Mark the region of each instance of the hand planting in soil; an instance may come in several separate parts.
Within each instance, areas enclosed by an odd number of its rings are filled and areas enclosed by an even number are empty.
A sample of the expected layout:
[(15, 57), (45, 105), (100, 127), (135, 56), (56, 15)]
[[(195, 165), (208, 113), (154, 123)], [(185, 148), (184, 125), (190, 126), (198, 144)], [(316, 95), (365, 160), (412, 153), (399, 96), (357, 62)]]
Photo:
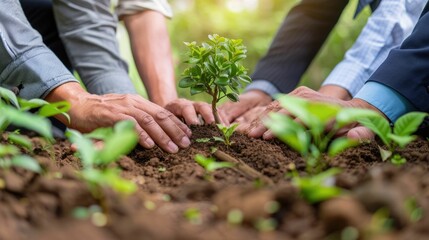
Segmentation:
[[(120, 193), (127, 194), (131, 194), (137, 189), (134, 183), (124, 179), (120, 175), (120, 168), (110, 166), (117, 161), (120, 157), (129, 153), (136, 145), (138, 141), (138, 137), (134, 130), (134, 123), (127, 121), (123, 121), (115, 124), (114, 128), (101, 128), (96, 130), (91, 133), (84, 135), (74, 130), (68, 130), (66, 134), (71, 143), (76, 144), (78, 156), (80, 157), (83, 169), (79, 173), (83, 180), (87, 182), (95, 198), (102, 199), (102, 187), (109, 187)], [(98, 150), (92, 139), (104, 140), (104, 147)]]
[[(0, 134), (2, 134), (7, 127), (11, 125), (18, 127), (22, 127), (35, 132), (41, 135), (49, 142), (53, 142), (53, 138), (50, 123), (46, 117), (55, 116), (53, 115), (61, 114), (68, 118), (67, 112), (71, 106), (65, 102), (52, 103), (52, 104), (40, 99), (25, 100), (17, 98), (13, 92), (7, 89), (0, 87)], [(19, 130), (17, 130), (13, 133), (7, 134), (7, 141), (11, 144), (0, 144), (0, 168), (7, 169), (11, 167), (20, 167), (35, 172), (40, 173), (42, 169), (37, 161), (30, 156), (22, 154), (17, 146), (32, 151), (33, 146), (29, 139), (19, 134)], [(32, 110), (38, 110), (33, 114), (27, 111)]]
[(365, 126), (370, 129), (380, 138), (387, 148), (386, 150), (379, 146), (381, 157), (383, 161), (390, 160), (393, 164), (397, 165), (401, 165), (405, 163), (406, 159), (399, 154), (396, 150), (405, 148), (409, 143), (416, 139), (416, 136), (410, 135), (416, 131), (427, 115), (426, 113), (416, 112), (411, 112), (400, 117), (395, 123), (393, 128), (391, 128), (388, 121), (384, 117), (377, 115), (372, 116), (363, 118), (359, 120), (359, 123)]
[(205, 174), (204, 178), (207, 180), (211, 180), (212, 178), (212, 173), (217, 170), (223, 168), (229, 168), (234, 166), (234, 164), (229, 162), (218, 162), (214, 159), (216, 158), (207, 158), (200, 154), (197, 154), (195, 157), (195, 161), (202, 167), (205, 169)]
[(300, 153), (302, 157), (306, 160), (307, 172), (312, 173), (320, 173), (324, 168), (323, 153), (327, 153), (333, 157), (348, 148), (357, 145), (359, 142), (343, 137), (334, 139), (335, 134), (343, 127), (356, 121), (361, 118), (371, 116), (378, 116), (375, 112), (363, 109), (350, 109), (342, 108), (338, 106), (319, 102), (312, 102), (299, 98), (286, 95), (281, 95), (278, 100), (282, 107), (288, 111), (302, 122), (302, 124), (294, 120), (292, 117), (278, 113), (271, 113), (269, 118), (265, 122), (269, 129), (281, 140)]
[[(246, 68), (239, 63), (245, 58), (247, 50), (240, 39), (230, 39), (214, 34), (208, 36), (209, 42), (203, 42), (200, 46), (195, 42), (185, 43), (189, 50), (187, 54), (188, 59), (186, 63), (193, 65), (186, 69), (183, 74), (184, 78), (179, 81), (179, 87), (184, 88), (190, 88), (191, 95), (205, 92), (212, 97), (211, 105), (216, 124), (222, 124), (217, 109), (217, 104), (222, 98), (226, 97), (235, 103), (239, 100), (238, 96), (239, 90), (243, 87), (242, 83), (250, 83), (251, 79), (247, 74)], [(230, 142), (223, 130), (224, 127), (218, 127), (224, 135), (225, 143)]]

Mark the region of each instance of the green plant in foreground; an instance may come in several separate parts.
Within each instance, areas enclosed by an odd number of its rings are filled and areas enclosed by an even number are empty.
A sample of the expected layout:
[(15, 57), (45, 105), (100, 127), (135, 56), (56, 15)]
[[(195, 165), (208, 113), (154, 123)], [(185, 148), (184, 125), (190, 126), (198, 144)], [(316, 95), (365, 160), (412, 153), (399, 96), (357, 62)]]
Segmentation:
[(211, 178), (211, 173), (219, 169), (224, 168), (229, 168), (234, 166), (234, 164), (229, 162), (218, 162), (213, 158), (209, 157), (209, 158), (202, 156), (204, 155), (198, 154), (196, 155), (195, 156), (195, 160), (198, 164), (204, 168), (206, 172), (205, 177), (205, 179), (210, 180)]
[(387, 148), (387, 151), (379, 146), (380, 153), (383, 161), (390, 159), (391, 162), (396, 165), (403, 165), (407, 160), (396, 151), (401, 148), (405, 148), (409, 143), (416, 139), (416, 136), (410, 135), (416, 131), (424, 119), (428, 114), (420, 112), (411, 112), (398, 118), (394, 125), (393, 130), (390, 126), (389, 122), (382, 116), (378, 115), (370, 116), (359, 119), (359, 123), (365, 126), (373, 131), (381, 140)]
[(246, 68), (239, 63), (245, 58), (247, 50), (240, 39), (230, 39), (214, 34), (208, 36), (209, 42), (203, 42), (200, 46), (195, 42), (185, 43), (189, 50), (187, 54), (188, 59), (186, 63), (193, 65), (186, 69), (183, 74), (184, 78), (179, 81), (179, 87), (184, 88), (190, 88), (191, 96), (206, 91), (212, 98), (212, 109), (215, 120), (217, 124), (221, 123), (217, 110), (216, 105), (222, 98), (226, 97), (234, 102), (238, 101), (238, 97), (239, 89), (242, 88), (242, 83), (250, 83), (251, 79), (247, 74)]
[[(49, 103), (43, 100), (39, 99), (26, 100), (17, 98), (13, 92), (7, 89), (0, 87), (0, 135), (4, 132), (8, 126), (21, 127), (35, 132), (39, 134), (49, 142), (53, 142), (53, 138), (51, 129), (51, 125), (49, 121), (46, 117), (62, 114), (67, 118), (69, 117), (66, 113), (71, 106), (67, 102)], [(19, 146), (31, 152), (33, 147), (31, 141), (26, 137), (19, 134), (19, 129), (14, 132), (7, 134), (7, 139), (10, 144), (0, 144), (0, 168), (7, 169), (11, 167), (20, 167), (32, 171), (40, 173), (42, 169), (36, 160), (29, 156), (22, 154), (16, 146)], [(27, 112), (30, 110), (37, 110), (34, 114)]]
[(337, 187), (334, 185), (335, 181), (335, 176), (341, 172), (341, 170), (337, 168), (332, 168), (313, 176), (300, 177), (296, 170), (294, 165), (291, 170), (292, 183), (300, 190), (300, 194), (304, 199), (310, 203), (316, 203), (327, 200), (340, 195), (342, 193), (342, 189)]
[(317, 102), (312, 102), (299, 98), (281, 94), (278, 98), (280, 105), (286, 109), (294, 116), (301, 120), (302, 124), (297, 122), (291, 117), (277, 113), (271, 113), (269, 119), (264, 122), (268, 127), (278, 138), (300, 153), (302, 157), (306, 160), (307, 172), (316, 173), (322, 171), (325, 166), (324, 160), (322, 162), (323, 153), (327, 152), (331, 156), (335, 156), (349, 147), (356, 146), (359, 142), (344, 137), (333, 139), (338, 130), (362, 117), (373, 116), (378, 115), (374, 111), (359, 109), (341, 108), (340, 106)]
[[(134, 129), (134, 123), (129, 121), (123, 121), (118, 123), (112, 128), (101, 128), (96, 130), (91, 133), (84, 135), (74, 130), (68, 130), (66, 135), (70, 141), (76, 145), (78, 149), (77, 152), (81, 160), (83, 169), (79, 173), (83, 180), (87, 182), (95, 197), (100, 197), (100, 189), (105, 186), (109, 187), (118, 192), (126, 194), (132, 193), (136, 190), (136, 186), (134, 183), (124, 179), (120, 175), (120, 169), (116, 167), (112, 167), (111, 164), (117, 161), (122, 156), (128, 153), (136, 146), (138, 139)], [(104, 140), (104, 147), (101, 149), (97, 149), (92, 139)]]

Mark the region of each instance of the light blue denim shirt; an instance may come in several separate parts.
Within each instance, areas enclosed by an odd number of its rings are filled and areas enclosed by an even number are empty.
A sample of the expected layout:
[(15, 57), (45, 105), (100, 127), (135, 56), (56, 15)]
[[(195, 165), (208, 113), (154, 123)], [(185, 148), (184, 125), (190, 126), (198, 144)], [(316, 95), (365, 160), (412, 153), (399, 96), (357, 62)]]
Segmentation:
[(52, 90), (58, 86), (67, 82), (76, 81), (74, 77), (55, 55), (44, 45), (41, 37), (38, 32), (32, 29), (25, 17), (18, 0), (2, 0), (0, 3), (0, 86), (10, 89), (16, 87), (20, 90), (18, 96), (28, 99), (35, 98), (43, 98)]

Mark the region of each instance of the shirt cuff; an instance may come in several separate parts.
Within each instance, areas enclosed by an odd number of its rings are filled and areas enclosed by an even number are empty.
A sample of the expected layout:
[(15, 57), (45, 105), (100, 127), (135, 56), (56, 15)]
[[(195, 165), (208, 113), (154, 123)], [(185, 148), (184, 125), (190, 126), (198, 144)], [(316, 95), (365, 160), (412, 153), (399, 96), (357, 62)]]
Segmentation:
[(281, 93), (275, 85), (274, 85), (270, 82), (266, 80), (254, 80), (245, 88), (245, 92), (252, 90), (258, 90), (263, 92), (269, 95), (274, 99), (274, 96), (280, 93)]
[(369, 75), (366, 68), (361, 66), (357, 63), (347, 61), (343, 61), (338, 64), (322, 84), (322, 86), (329, 85), (336, 85), (341, 87), (345, 89), (349, 92), (351, 96), (355, 96), (363, 86), (365, 82), (369, 77)]
[(137, 94), (135, 88), (128, 75), (124, 72), (118, 71), (120, 72), (115, 72), (99, 73), (94, 77), (86, 79), (83, 81), (89, 93), (94, 94), (101, 95), (114, 93), (117, 94)]
[(165, 16), (165, 17), (172, 18), (173, 14), (172, 10), (170, 6), (166, 0), (119, 0), (119, 3), (116, 9), (116, 13), (119, 19), (120, 19), (125, 15), (132, 15), (142, 11), (149, 10), (153, 10), (159, 12)]
[(404, 97), (399, 93), (393, 89), (383, 84), (376, 82), (372, 81), (368, 81), (361, 89), (356, 95), (355, 97), (363, 100), (367, 102), (378, 109), (382, 112), (388, 117), (390, 121), (394, 123), (398, 118), (407, 113), (416, 110), (414, 106)]

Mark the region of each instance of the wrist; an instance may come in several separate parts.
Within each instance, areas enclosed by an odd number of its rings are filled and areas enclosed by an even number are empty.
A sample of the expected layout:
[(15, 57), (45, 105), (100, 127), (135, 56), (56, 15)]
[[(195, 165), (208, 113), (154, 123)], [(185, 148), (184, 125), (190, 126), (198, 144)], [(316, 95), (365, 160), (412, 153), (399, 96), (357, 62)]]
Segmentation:
[[(69, 82), (59, 86), (51, 91), (45, 98), (46, 101), (51, 102), (67, 101), (71, 104), (71, 108), (68, 113), (73, 120), (75, 109), (78, 109), (84, 99), (86, 99), (91, 95), (83, 89), (79, 83), (75, 82)], [(70, 123), (67, 120), (63, 115), (58, 115), (54, 117), (56, 118), (66, 125), (69, 126)], [(75, 110), (78, 111), (80, 110)]]
[(325, 95), (343, 100), (351, 100), (352, 98), (351, 94), (344, 88), (339, 86), (333, 85), (324, 85), (317, 91), (320, 93)]
[(359, 108), (364, 109), (368, 109), (376, 112), (381, 115), (387, 119), (389, 118), (381, 111), (376, 107), (372, 105), (364, 100), (358, 98), (354, 98), (348, 101), (347, 100), (348, 106), (346, 107)]

